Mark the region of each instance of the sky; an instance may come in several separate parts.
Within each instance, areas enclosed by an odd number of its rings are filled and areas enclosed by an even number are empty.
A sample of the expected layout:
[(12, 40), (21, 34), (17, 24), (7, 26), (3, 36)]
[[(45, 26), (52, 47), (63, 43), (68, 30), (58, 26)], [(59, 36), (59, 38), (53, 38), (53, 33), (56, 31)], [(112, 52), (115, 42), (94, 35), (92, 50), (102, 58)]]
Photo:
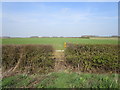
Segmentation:
[(0, 0), (3, 2), (119, 2), (119, 0)]
[(73, 37), (78, 37), (84, 35), (94, 35), (105, 36), (118, 35), (118, 3), (116, 2), (3, 2), (2, 5), (2, 34), (3, 36), (20, 37), (39, 36), (54, 36)]

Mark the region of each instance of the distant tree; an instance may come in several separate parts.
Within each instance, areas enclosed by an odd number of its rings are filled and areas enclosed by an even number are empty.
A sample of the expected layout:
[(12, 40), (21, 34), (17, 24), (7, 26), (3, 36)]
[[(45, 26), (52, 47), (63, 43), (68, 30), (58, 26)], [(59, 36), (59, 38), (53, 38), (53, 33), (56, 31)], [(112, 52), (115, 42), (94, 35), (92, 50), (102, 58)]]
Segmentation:
[(12, 38), (9, 36), (4, 36), (1, 38)]

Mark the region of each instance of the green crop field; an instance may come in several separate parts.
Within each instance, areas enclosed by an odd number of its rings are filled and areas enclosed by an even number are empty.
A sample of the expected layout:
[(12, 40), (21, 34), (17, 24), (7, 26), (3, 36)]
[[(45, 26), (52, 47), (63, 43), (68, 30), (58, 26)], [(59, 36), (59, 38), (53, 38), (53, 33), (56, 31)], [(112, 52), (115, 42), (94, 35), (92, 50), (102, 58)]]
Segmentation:
[(2, 39), (2, 44), (48, 44), (53, 45), (55, 49), (64, 49), (64, 42), (70, 43), (85, 44), (118, 44), (118, 42), (117, 38), (115, 39), (107, 38), (109, 39), (90, 39), (76, 38), (10, 38), (6, 39)]

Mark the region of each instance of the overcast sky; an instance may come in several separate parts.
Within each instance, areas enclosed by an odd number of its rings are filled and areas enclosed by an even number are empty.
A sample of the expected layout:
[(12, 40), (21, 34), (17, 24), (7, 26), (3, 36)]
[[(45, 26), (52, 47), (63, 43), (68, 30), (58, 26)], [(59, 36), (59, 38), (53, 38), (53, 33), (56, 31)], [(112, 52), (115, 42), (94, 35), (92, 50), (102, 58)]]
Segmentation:
[(6, 2), (2, 3), (2, 35), (5, 36), (21, 37), (38, 36), (64, 36), (68, 37), (68, 36), (72, 37), (72, 36), (91, 35), (108, 36), (113, 35), (117, 35), (118, 33), (118, 3), (116, 2), (43, 2), (15, 2)]

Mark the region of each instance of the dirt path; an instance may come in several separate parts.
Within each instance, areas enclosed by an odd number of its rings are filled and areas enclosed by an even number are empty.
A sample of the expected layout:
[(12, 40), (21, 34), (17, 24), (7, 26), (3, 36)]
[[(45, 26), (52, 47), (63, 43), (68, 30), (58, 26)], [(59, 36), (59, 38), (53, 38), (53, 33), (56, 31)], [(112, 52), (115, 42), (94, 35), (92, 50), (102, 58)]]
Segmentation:
[(54, 70), (56, 72), (60, 71), (64, 71), (66, 68), (66, 66), (64, 54), (64, 50), (56, 50), (54, 53), (54, 55), (56, 59)]

